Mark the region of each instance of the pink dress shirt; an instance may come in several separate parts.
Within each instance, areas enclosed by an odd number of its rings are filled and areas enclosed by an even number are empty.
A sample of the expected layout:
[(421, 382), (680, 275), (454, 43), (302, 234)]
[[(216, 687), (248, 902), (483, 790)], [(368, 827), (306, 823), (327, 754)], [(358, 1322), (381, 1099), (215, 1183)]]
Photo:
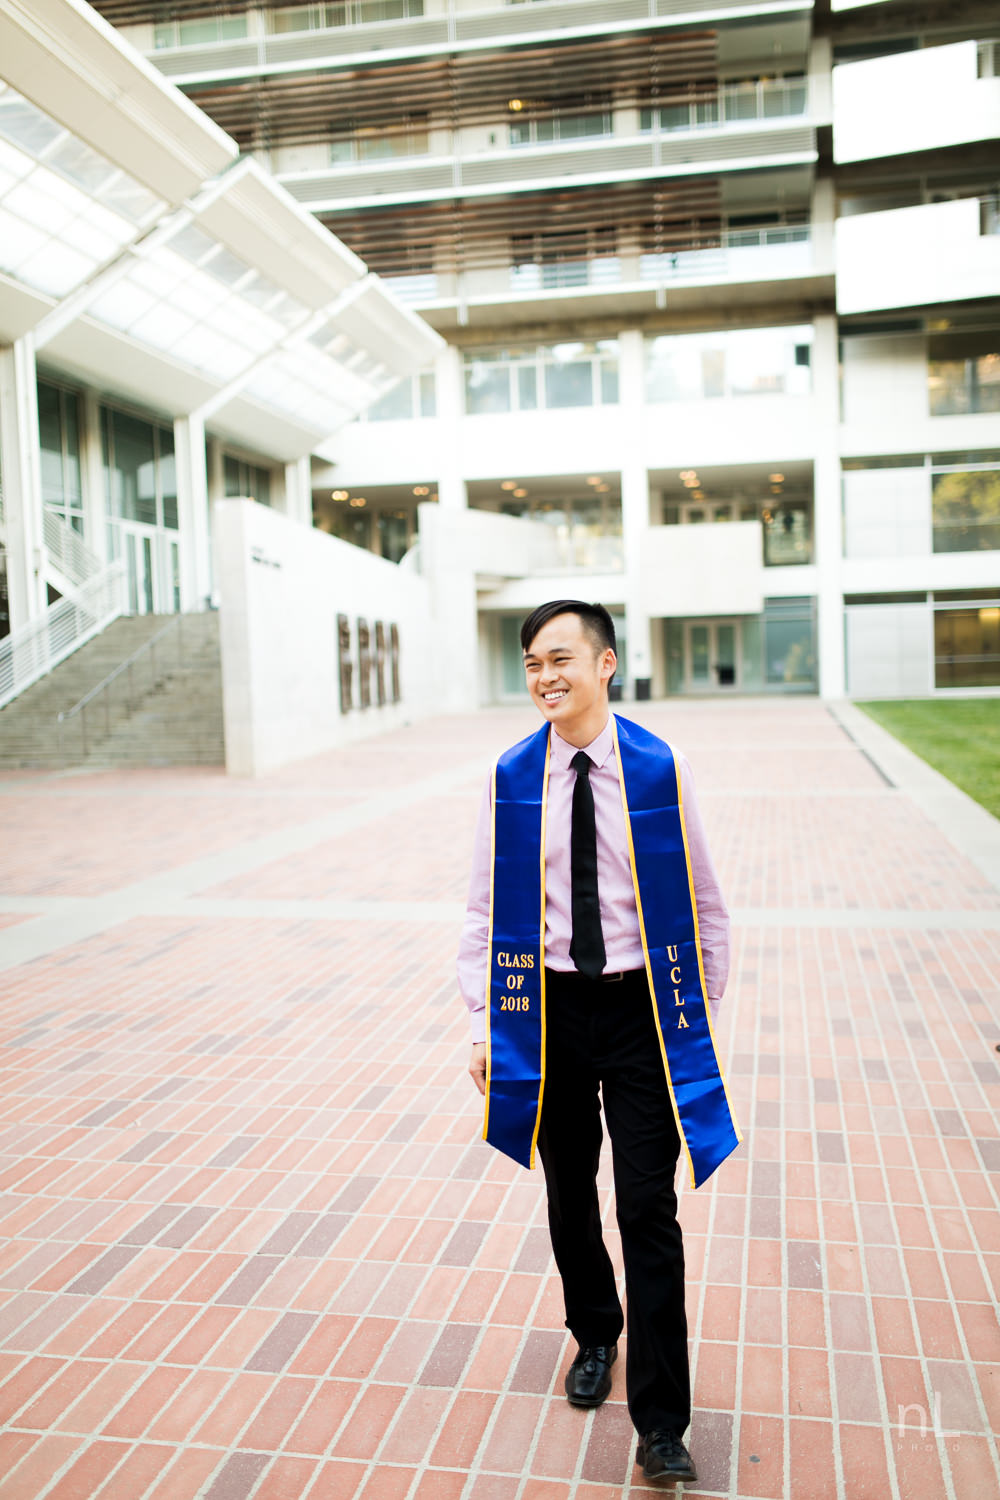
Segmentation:
[[(611, 724), (585, 749), (595, 765), (589, 776), (594, 796), (598, 854), (598, 883), (607, 972), (641, 969), (644, 964)], [(575, 967), (569, 953), (572, 932), (570, 831), (572, 796), (576, 775), (570, 763), (577, 750), (552, 729), (546, 833), (546, 903), (545, 964), (550, 970), (574, 972)], [(682, 753), (674, 751), (680, 777), (708, 995), (714, 1022), (726, 984), (729, 965), (729, 916), (713, 866), (698, 808), (690, 766)], [(487, 781), (475, 833), (467, 910), (458, 952), (458, 985), (469, 1009), (473, 1043), (486, 1041), (485, 998), (488, 961), (491, 783)]]

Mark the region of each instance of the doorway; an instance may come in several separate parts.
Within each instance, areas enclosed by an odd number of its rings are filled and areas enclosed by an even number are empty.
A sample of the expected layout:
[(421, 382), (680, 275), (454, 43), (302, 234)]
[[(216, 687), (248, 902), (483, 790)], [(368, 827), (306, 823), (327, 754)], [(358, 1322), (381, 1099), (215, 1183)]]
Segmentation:
[(685, 690), (695, 692), (711, 692), (733, 690), (739, 688), (740, 635), (740, 622), (736, 620), (689, 621), (685, 625)]
[(129, 613), (142, 615), (174, 613), (180, 611), (180, 561), (178, 540), (152, 527), (119, 522), (120, 543), (126, 564)]

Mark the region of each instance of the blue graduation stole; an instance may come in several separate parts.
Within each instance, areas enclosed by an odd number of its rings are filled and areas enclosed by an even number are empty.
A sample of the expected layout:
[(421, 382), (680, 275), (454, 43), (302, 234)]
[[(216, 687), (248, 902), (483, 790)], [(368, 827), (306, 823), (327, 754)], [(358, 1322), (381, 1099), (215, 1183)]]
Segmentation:
[[(677, 1124), (688, 1151), (693, 1186), (700, 1186), (741, 1141), (716, 1050), (707, 998), (679, 775), (670, 746), (637, 724), (612, 715), (633, 886), (661, 1056)], [(494, 767), (487, 1012), (487, 1089), (483, 1138), (524, 1166), (533, 1167), (544, 1088), (545, 1038), (545, 831), (550, 735), (547, 725), (501, 755)]]

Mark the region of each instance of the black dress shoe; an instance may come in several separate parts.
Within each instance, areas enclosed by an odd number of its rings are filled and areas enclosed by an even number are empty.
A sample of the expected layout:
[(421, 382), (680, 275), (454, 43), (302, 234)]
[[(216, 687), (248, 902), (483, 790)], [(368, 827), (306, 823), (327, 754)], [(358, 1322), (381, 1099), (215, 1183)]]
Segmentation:
[(565, 1391), (571, 1405), (587, 1408), (596, 1407), (605, 1401), (612, 1388), (611, 1368), (617, 1357), (617, 1344), (609, 1346), (581, 1347), (565, 1378)]
[(644, 1477), (655, 1482), (666, 1484), (681, 1481), (695, 1481), (697, 1477), (696, 1469), (684, 1444), (676, 1434), (668, 1430), (655, 1430), (643, 1436), (637, 1449), (636, 1460), (642, 1467)]

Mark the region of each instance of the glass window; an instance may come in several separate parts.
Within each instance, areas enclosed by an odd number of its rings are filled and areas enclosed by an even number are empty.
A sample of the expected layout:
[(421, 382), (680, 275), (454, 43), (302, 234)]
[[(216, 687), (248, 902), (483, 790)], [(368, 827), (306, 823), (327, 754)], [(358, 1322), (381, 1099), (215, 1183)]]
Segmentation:
[(118, 411), (108, 410), (106, 414), (106, 435), (108, 442), (107, 472), (109, 487), (109, 508), (112, 516), (152, 526), (157, 525), (155, 435), (152, 424)]
[(239, 497), (252, 499), (266, 506), (271, 506), (271, 474), (269, 470), (225, 453), (223, 460), (224, 493), (228, 497)]
[(503, 351), (469, 351), (466, 355), (466, 409), (470, 414), (502, 411), (564, 408), (616, 403), (618, 399), (618, 351), (615, 339), (507, 349)]
[(934, 610), (935, 664), (935, 686), (939, 688), (957, 687), (962, 688), (1000, 685), (1000, 606), (985, 605), (978, 608)]
[(515, 146), (606, 136), (613, 133), (613, 118), (607, 99), (593, 99), (572, 107), (553, 106), (551, 113), (535, 118), (517, 118), (509, 123), (509, 143)]
[[(101, 418), (107, 513), (111, 519), (174, 530), (178, 529), (176, 469), (172, 429), (113, 408), (102, 407)], [(116, 526), (111, 525), (111, 556), (121, 556)]]
[(410, 523), (406, 511), (380, 511), (377, 518), (381, 554), (383, 558), (395, 563), (399, 562), (410, 546)]
[(806, 599), (765, 599), (764, 619), (765, 673), (767, 683), (806, 686), (816, 685), (815, 627), (813, 601)]
[(707, 334), (666, 336), (646, 341), (646, 392), (650, 402), (693, 400), (709, 397), (777, 394), (806, 395), (811, 390), (810, 363), (811, 327), (800, 327), (736, 330)]
[(154, 47), (158, 49), (180, 45), (195, 45), (242, 38), (247, 36), (247, 17), (243, 15), (189, 21), (158, 23), (154, 29)]
[(959, 330), (930, 335), (928, 346), (928, 390), (930, 415), (972, 414), (1000, 411), (1000, 330)]
[(75, 393), (38, 381), (37, 390), (41, 469), (42, 496), (44, 505), (56, 510), (79, 532), (83, 531), (78, 399)]
[(466, 362), (465, 381), (466, 411), (470, 414), (505, 413), (511, 410), (510, 371), (509, 366), (489, 362), (484, 358), (473, 357)]
[(554, 359), (545, 365), (545, 400), (547, 408), (589, 406), (594, 404), (593, 380), (593, 366), (591, 361), (575, 357), (581, 352), (583, 345), (562, 345), (553, 348)]
[(932, 475), (932, 519), (934, 552), (961, 552), (1000, 549), (1000, 468), (941, 473)]
[(769, 566), (781, 566), (810, 563), (812, 559), (812, 507), (806, 503), (785, 502), (763, 509), (762, 520), (764, 531), (764, 563)]

